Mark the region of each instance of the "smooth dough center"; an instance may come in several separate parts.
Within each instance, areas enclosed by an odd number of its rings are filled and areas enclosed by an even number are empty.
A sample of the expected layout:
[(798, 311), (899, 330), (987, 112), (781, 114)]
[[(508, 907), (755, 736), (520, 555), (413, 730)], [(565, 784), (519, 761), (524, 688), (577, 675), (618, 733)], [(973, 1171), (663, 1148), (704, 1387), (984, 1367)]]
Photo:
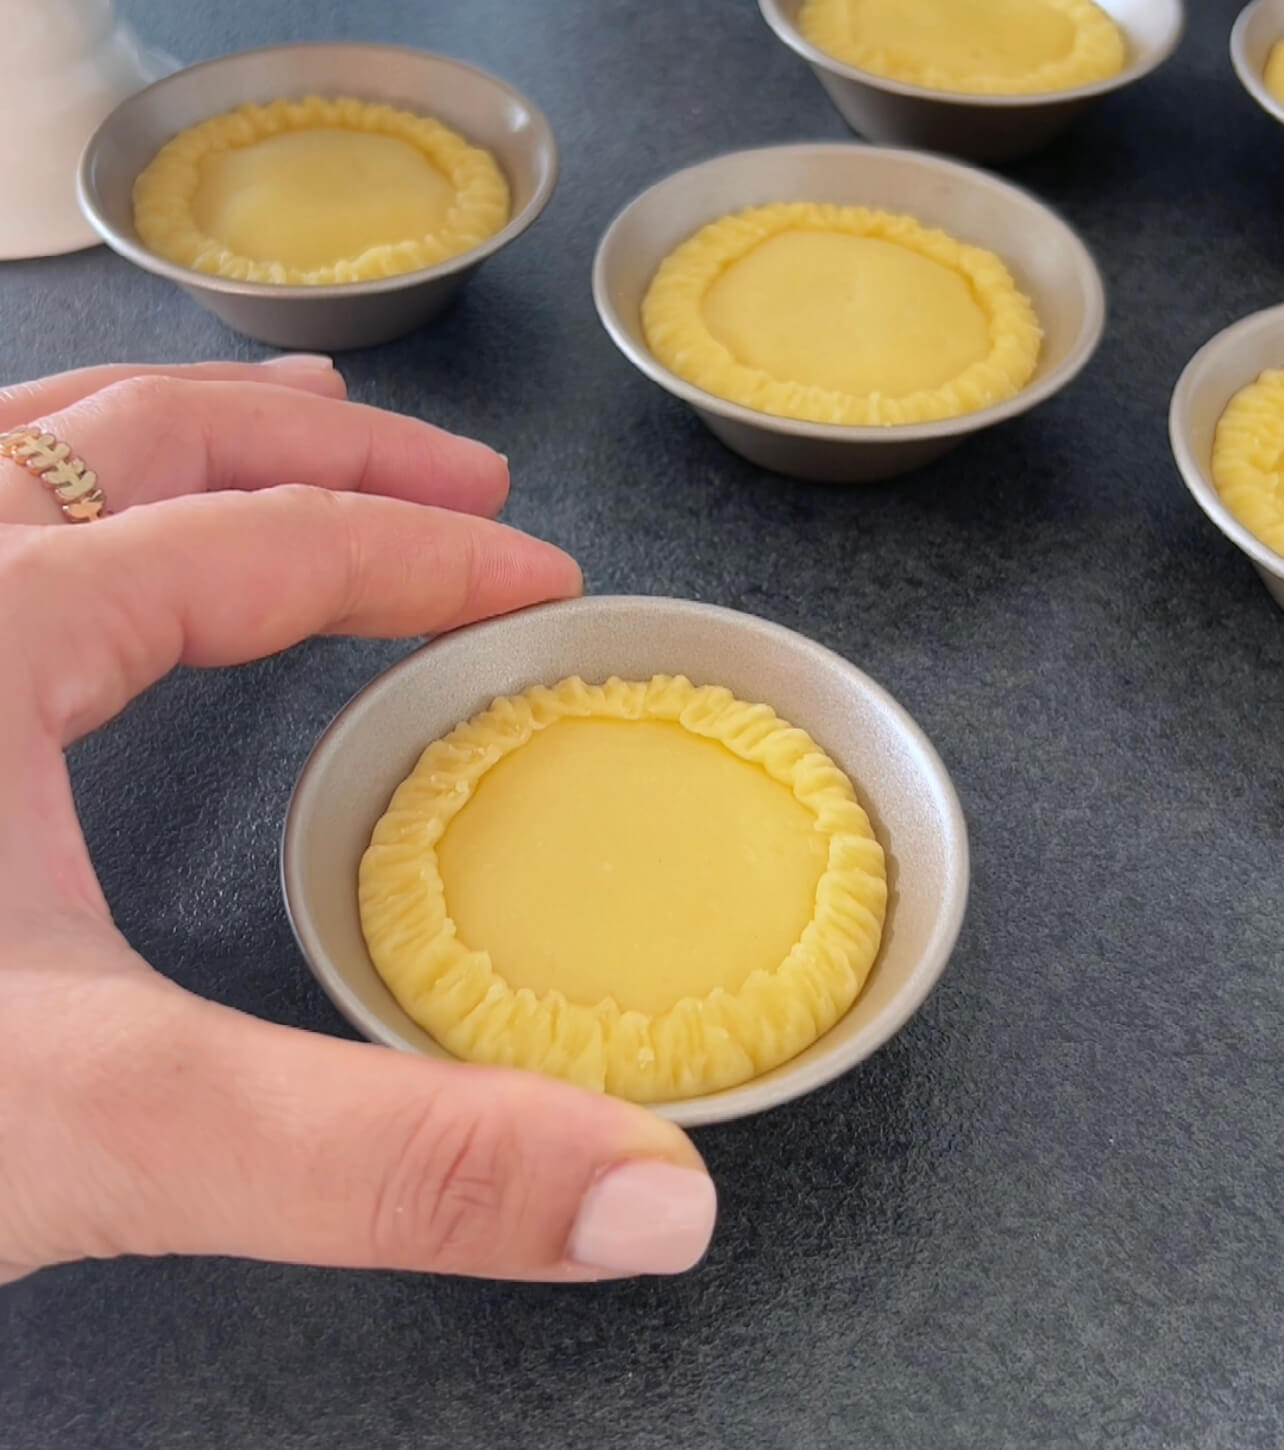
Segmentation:
[(458, 195), (453, 185), (416, 146), (392, 136), (325, 127), (276, 135), (256, 143), (213, 153), (202, 160), (191, 210), (197, 226), (232, 252), (254, 260), (310, 270), (356, 258), (373, 247), (420, 239), (441, 229)]
[(1045, 65), (1065, 58), (1074, 48), (1077, 28), (1066, 14), (1038, 0), (866, 0), (848, 0), (852, 39), (918, 63), (957, 73), (985, 74), (1005, 78), (1021, 78)]
[(571, 1001), (591, 1005), (611, 996), (621, 1008), (659, 1015), (687, 996), (703, 997), (719, 986), (735, 992), (755, 969), (778, 969), (813, 917), (816, 886), (827, 862), (828, 843), (790, 790), (716, 742), (699, 738), (675, 723), (650, 721), (564, 720), (547, 727), (485, 772), (468, 804), (451, 821), (436, 848), (447, 912), (467, 947), (488, 952), (495, 970), (516, 989), (559, 990)]
[(860, 396), (898, 397), (941, 387), (990, 354), (989, 319), (963, 275), (910, 249), (886, 241), (831, 232), (792, 229), (770, 237), (726, 269), (705, 294), (702, 311), (709, 330), (740, 362), (783, 380)]

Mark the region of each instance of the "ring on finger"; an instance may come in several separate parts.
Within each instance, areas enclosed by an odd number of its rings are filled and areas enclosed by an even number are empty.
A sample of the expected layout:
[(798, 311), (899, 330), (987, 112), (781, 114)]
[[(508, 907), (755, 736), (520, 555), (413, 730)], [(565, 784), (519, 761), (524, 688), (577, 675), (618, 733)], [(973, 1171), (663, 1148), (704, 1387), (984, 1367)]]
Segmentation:
[(53, 495), (65, 518), (74, 524), (93, 521), (108, 515), (106, 501), (95, 474), (82, 460), (74, 456), (69, 446), (40, 428), (29, 426), (15, 429), (0, 435), (0, 457), (6, 457), (22, 466), (41, 480)]

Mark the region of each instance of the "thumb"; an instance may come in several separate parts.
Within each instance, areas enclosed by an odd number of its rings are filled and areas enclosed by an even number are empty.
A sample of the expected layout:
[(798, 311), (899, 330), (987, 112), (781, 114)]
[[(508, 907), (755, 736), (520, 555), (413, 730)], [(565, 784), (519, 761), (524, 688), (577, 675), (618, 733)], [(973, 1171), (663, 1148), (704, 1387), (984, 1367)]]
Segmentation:
[(121, 1191), (104, 1199), (100, 1174), (96, 1202), (112, 1204), (111, 1244), (122, 1252), (222, 1254), (350, 1267), (401, 1268), (500, 1278), (563, 1280), (681, 1272), (696, 1264), (709, 1243), (716, 1211), (716, 1192), (695, 1149), (680, 1130), (639, 1107), (529, 1074), (443, 1063), (267, 1024), (185, 994), (162, 1019), (166, 1030), (141, 1054), (133, 1043), (124, 1073), (117, 1062), (97, 1093), (97, 1141), (112, 1148)]

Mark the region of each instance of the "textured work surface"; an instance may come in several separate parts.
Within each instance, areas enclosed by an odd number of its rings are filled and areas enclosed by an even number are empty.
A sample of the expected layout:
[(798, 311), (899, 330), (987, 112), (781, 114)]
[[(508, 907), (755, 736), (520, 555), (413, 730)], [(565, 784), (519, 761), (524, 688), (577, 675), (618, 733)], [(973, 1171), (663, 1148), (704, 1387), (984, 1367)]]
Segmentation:
[[(1195, 0), (1190, 35), (1167, 71), (1097, 109), (1070, 138), (1014, 174), (1055, 202), (1096, 248), (1111, 293), (1112, 323), (1094, 366), (1068, 394), (907, 481), (841, 494), (755, 474), (617, 357), (593, 316), (587, 274), (598, 233), (629, 196), (675, 166), (736, 146), (845, 134), (812, 78), (767, 32), (750, 0), (475, 0), (471, 3), (134, 0), (126, 8), (150, 37), (186, 58), (303, 36), (399, 40), (458, 53), (510, 77), (548, 110), (564, 150), (563, 179), (547, 216), (431, 331), (343, 363), (357, 395), (481, 434), (511, 454), (517, 486), (509, 517), (575, 550), (594, 590), (667, 592), (739, 606), (799, 628), (863, 665), (919, 718), (953, 771), (972, 829), (976, 873), (970, 914), (946, 981), (898, 1040), (839, 1084), (765, 1118), (699, 1134), (722, 1194), (721, 1226), (709, 1261), (687, 1279), (570, 1291), (212, 1261), (66, 1267), (0, 1293), (0, 1446), (216, 1450), (398, 1450), (941, 1447), (1213, 1447), (1240, 1450), (1284, 1444), (1282, 1145), (1284, 1138), (1284, 622), (1248, 565), (1187, 500), (1167, 452), (1166, 399), (1186, 357), (1225, 322), (1284, 297), (1283, 132), (1243, 96), (1224, 57), (1234, 0)], [(292, 777), (331, 712), (405, 646), (328, 641), (239, 673), (173, 677), (77, 754), (83, 818), (113, 909), (136, 946), (185, 984), (249, 1011), (327, 1032), (344, 1031), (297, 957), (277, 896), (275, 844)], [(254, 355), (171, 288), (102, 253), (0, 270), (0, 381), (89, 361)]]

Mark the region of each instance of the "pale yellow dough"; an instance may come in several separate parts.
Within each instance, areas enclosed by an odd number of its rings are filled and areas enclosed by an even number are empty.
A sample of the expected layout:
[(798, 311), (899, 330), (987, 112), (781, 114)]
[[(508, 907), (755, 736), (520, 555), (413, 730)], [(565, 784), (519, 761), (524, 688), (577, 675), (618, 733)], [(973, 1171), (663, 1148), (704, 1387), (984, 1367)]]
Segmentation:
[(1284, 105), (1284, 41), (1274, 43), (1268, 57), (1263, 76), (1266, 88), (1275, 99)]
[(138, 177), (134, 189), (135, 222), (142, 242), (158, 255), (199, 271), (232, 278), (287, 285), (320, 285), (367, 280), (429, 267), (477, 246), (508, 223), (510, 202), (507, 182), (492, 156), (433, 119), (353, 99), (310, 98), (248, 106), (207, 120), (171, 139)]
[(690, 237), (662, 262), (642, 303), (642, 318), (647, 344), (659, 361), (703, 390), (763, 412), (826, 424), (883, 425), (924, 422), (977, 411), (1016, 394), (1034, 374), (1042, 341), (1037, 316), (998, 257), (899, 215), (857, 207), (792, 202), (755, 208), (717, 220)]
[(1230, 400), (1216, 428), (1212, 457), (1212, 478), (1229, 511), (1251, 532), (1277, 554), (1284, 558), (1284, 370), (1267, 370)]
[(375, 966), (407, 1013), (458, 1058), (537, 1070), (638, 1101), (668, 1100), (733, 1087), (793, 1057), (828, 1029), (855, 1001), (878, 952), (887, 899), (884, 856), (847, 778), (806, 733), (721, 689), (661, 675), (649, 681), (586, 686), (578, 677), (502, 700), (428, 747), (376, 827), (360, 867), (359, 900), (363, 930)]
[(1093, 0), (805, 0), (799, 15), (800, 31), (813, 45), (849, 65), (894, 80), (931, 89), (976, 94), (1030, 94), (1071, 89), (1107, 79), (1124, 69), (1128, 51), (1121, 30)]

